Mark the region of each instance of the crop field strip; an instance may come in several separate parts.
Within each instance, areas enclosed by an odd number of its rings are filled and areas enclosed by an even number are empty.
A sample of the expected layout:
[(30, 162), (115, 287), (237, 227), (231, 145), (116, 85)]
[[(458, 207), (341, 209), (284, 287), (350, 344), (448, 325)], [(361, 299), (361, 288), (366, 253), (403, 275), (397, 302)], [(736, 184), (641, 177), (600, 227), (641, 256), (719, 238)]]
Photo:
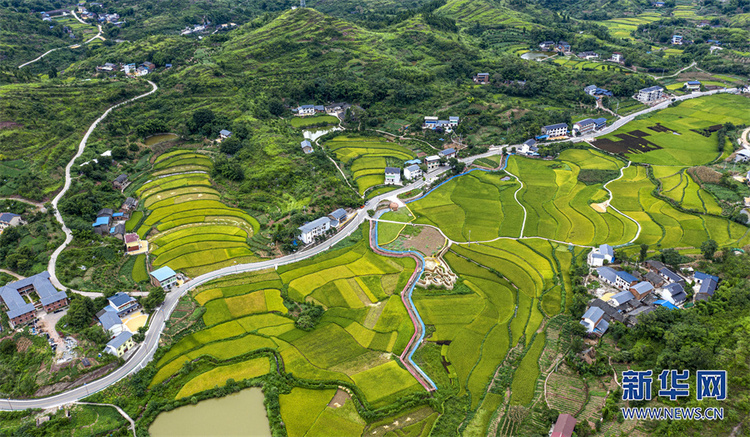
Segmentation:
[[(276, 271), (267, 271), (203, 285), (195, 291), (195, 299), (207, 309), (203, 317), (206, 328), (182, 338), (157, 363), (159, 369), (151, 386), (161, 383), (180, 369), (186, 361), (209, 355), (218, 360), (230, 360), (263, 347), (278, 351), (287, 371), (298, 377), (319, 381), (340, 380), (357, 386), (367, 401), (376, 407), (390, 404), (406, 394), (424, 391), (418, 382), (403, 369), (383, 355), (402, 351), (412, 334), (411, 324), (402, 303), (394, 291), (402, 288), (415, 267), (413, 260), (384, 258), (371, 252), (363, 240), (353, 247), (327, 252), (320, 257), (280, 268)], [(280, 295), (280, 288), (288, 286), (291, 294), (293, 284), (298, 284), (295, 293), (324, 297), (320, 290), (326, 290), (335, 297), (325, 298), (339, 305), (330, 306), (315, 330), (306, 332), (295, 327), (292, 319), (285, 317), (287, 310)], [(369, 312), (378, 312), (376, 320), (367, 320)], [(368, 271), (365, 275), (351, 276), (351, 271)], [(331, 272), (321, 281), (319, 272)], [(195, 382), (196, 387), (203, 387), (202, 383)]]
[(597, 153), (586, 150), (565, 150), (557, 160), (551, 162), (521, 158), (510, 159), (509, 170), (518, 176), (525, 184), (518, 197), (529, 212), (524, 236), (538, 236), (544, 238), (584, 245), (593, 245), (605, 243), (616, 245), (627, 243), (635, 236), (637, 227), (632, 221), (615, 212), (599, 213), (590, 206), (590, 202), (595, 199), (605, 200), (607, 195), (600, 185), (585, 185), (576, 179), (581, 168), (600, 168), (612, 170), (619, 169), (621, 165), (609, 158)]
[[(143, 238), (155, 228), (157, 232), (149, 238), (152, 248), (153, 264), (156, 268), (167, 264), (175, 270), (182, 270), (191, 275), (228, 265), (236, 261), (249, 262), (255, 259), (253, 251), (249, 248), (247, 241), (259, 228), (258, 221), (240, 209), (228, 207), (220, 201), (221, 195), (214, 189), (207, 173), (182, 173), (153, 179), (145, 183), (135, 191), (143, 206), (150, 210), (137, 232)], [(211, 163), (208, 157), (190, 150), (175, 150), (157, 158), (155, 167), (165, 172), (182, 167), (186, 160), (210, 170)]]

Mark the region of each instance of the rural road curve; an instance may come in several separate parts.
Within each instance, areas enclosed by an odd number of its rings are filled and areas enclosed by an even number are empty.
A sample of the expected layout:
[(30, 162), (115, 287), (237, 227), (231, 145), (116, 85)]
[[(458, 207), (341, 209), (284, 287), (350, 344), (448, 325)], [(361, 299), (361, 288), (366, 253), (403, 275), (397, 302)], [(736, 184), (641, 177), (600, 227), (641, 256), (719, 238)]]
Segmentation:
[[(72, 183), (71, 170), (77, 158), (81, 156), (85, 149), (89, 137), (100, 122), (109, 115), (111, 111), (121, 106), (150, 95), (158, 90), (158, 86), (153, 81), (146, 81), (152, 86), (151, 90), (143, 94), (112, 106), (103, 113), (99, 118), (94, 121), (85, 134), (79, 145), (78, 151), (65, 168), (65, 182), (61, 191), (56, 195), (52, 201), (52, 207), (56, 219), (62, 226), (63, 231), (66, 236), (65, 240), (53, 253), (50, 258), (48, 265), (48, 270), (52, 284), (57, 288), (62, 290), (67, 289), (60, 282), (56, 275), (56, 263), (60, 254), (70, 243), (73, 239), (73, 235), (70, 229), (66, 226), (61, 214), (58, 209), (58, 205), (60, 201), (69, 189)], [(80, 294), (87, 295), (100, 296), (100, 293), (93, 293), (79, 292), (72, 290)]]
[[(81, 46), (78, 44), (74, 44), (68, 46), (60, 47), (49, 50), (38, 57), (28, 62), (21, 64), (18, 68), (20, 69), (25, 66), (29, 65), (38, 61), (47, 55), (57, 50), (68, 48), (76, 48)], [(98, 34), (83, 43), (83, 44), (87, 44), (98, 38), (105, 42), (105, 38), (102, 35), (102, 29), (101, 25), (97, 25), (98, 27)], [(75, 11), (71, 11), (73, 16), (80, 22), (87, 25), (90, 24), (82, 20), (76, 15)]]
[[(201, 275), (180, 287), (169, 292), (162, 306), (155, 311), (144, 340), (125, 364), (111, 373), (86, 385), (44, 398), (22, 400), (0, 399), (0, 410), (13, 410), (35, 408), (51, 408), (75, 402), (104, 389), (146, 366), (151, 360), (158, 346), (159, 338), (165, 327), (165, 322), (177, 306), (179, 299), (192, 289), (213, 280), (224, 276), (273, 268), (310, 258), (326, 251), (346, 238), (353, 232), (369, 217), (367, 210), (374, 209), (380, 201), (424, 186), (424, 181), (418, 181), (369, 200), (340, 232), (319, 245), (306, 250), (275, 259), (256, 263), (235, 265)], [(56, 287), (63, 288), (54, 274), (55, 262), (60, 253), (72, 239), (70, 231), (65, 225), (56, 206), (71, 184), (70, 171), (75, 159), (81, 155), (89, 136), (98, 123), (103, 119), (115, 108), (119, 106), (154, 93), (158, 88), (153, 82), (149, 81), (153, 89), (149, 92), (109, 108), (89, 129), (81, 143), (77, 154), (66, 167), (66, 179), (63, 191), (54, 198), (53, 205), (56, 217), (62, 225), (67, 237), (65, 243), (57, 249), (50, 260), (49, 271)], [(610, 133), (642, 114), (666, 108), (672, 101), (668, 101), (618, 120), (612, 126), (592, 135), (577, 138), (581, 141)], [(678, 101), (723, 92), (731, 92), (735, 89), (699, 93), (678, 97)], [(502, 153), (504, 146), (483, 154), (460, 161), (471, 162), (475, 159)], [(448, 168), (442, 168), (428, 175), (428, 179), (443, 174)]]

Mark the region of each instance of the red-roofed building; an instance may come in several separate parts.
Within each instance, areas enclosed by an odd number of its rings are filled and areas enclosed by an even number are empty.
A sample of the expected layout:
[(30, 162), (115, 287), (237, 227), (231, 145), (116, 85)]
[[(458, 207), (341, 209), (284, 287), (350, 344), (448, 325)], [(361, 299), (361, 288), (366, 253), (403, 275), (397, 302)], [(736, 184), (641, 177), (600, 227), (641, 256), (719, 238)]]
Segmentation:
[(126, 251), (129, 252), (138, 251), (140, 248), (140, 240), (138, 234), (134, 233), (129, 233), (124, 235), (124, 240), (126, 247)]
[(576, 419), (572, 415), (568, 414), (560, 414), (554, 426), (550, 437), (572, 437), (576, 423)]

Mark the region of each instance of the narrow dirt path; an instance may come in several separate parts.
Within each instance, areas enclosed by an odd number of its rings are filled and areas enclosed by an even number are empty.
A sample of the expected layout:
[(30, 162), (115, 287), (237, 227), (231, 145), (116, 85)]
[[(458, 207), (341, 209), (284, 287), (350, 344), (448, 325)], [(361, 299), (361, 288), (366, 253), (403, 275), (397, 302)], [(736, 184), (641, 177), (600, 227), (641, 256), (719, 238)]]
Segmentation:
[(20, 280), (25, 279), (25, 277), (12, 271), (4, 269), (0, 269), (0, 272), (7, 274), (11, 276), (15, 277)]
[(47, 210), (43, 203), (24, 198), (20, 196), (11, 196), (9, 197), (0, 197), (0, 200), (6, 200), (15, 201), (28, 204), (33, 206), (43, 213), (47, 213)]
[[(72, 45), (51, 49), (34, 59), (18, 66), (19, 69), (36, 62), (43, 58), (49, 54), (55, 51), (67, 48), (73, 49), (82, 46), (79, 44), (72, 44)], [(103, 41), (107, 41), (102, 35), (102, 29), (101, 25), (97, 25), (98, 27), (98, 34), (83, 43), (83, 44), (87, 44), (91, 42), (96, 39), (100, 39)], [(89, 25), (91, 23), (87, 23), (81, 19), (76, 15), (75, 11), (70, 11), (75, 18), (77, 20), (83, 24)]]
[(116, 409), (130, 424), (129, 428), (133, 431), (133, 436), (136, 437), (135, 427), (135, 423), (133, 419), (123, 410), (119, 406), (112, 404), (93, 403), (85, 402), (76, 402), (76, 404), (84, 405), (105, 406), (111, 407)]

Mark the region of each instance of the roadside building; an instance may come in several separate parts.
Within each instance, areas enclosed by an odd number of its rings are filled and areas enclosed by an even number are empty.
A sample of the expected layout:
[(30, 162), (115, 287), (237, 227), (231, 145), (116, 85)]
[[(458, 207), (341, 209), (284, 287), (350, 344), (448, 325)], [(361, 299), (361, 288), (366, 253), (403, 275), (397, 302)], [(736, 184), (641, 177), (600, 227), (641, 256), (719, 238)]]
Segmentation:
[(593, 96), (595, 92), (598, 88), (596, 85), (589, 85), (584, 88), (584, 92), (589, 95)]
[(701, 86), (701, 82), (696, 80), (692, 81), (685, 82), (684, 87), (688, 90), (700, 90)]
[(310, 154), (314, 152), (311, 142), (306, 139), (300, 143), (302, 150), (305, 154)]
[(394, 167), (385, 167), (385, 176), (384, 185), (397, 185), (401, 184), (401, 169)]
[(624, 57), (621, 53), (617, 52), (614, 52), (610, 58), (609, 61), (619, 63), (624, 63)]
[(310, 244), (315, 241), (315, 237), (320, 236), (330, 229), (330, 220), (326, 217), (322, 217), (310, 222), (303, 225), (298, 228), (301, 233), (299, 238), (306, 244)]
[(414, 180), (422, 177), (422, 172), (421, 168), (417, 165), (416, 164), (412, 164), (404, 169), (404, 178), (407, 180)]
[(127, 174), (121, 174), (113, 181), (113, 185), (114, 189), (118, 190), (122, 190), (123, 189), (127, 186), (128, 176)]
[(126, 329), (122, 321), (115, 311), (111, 309), (111, 307), (107, 306), (96, 314), (98, 320), (104, 331), (110, 335), (110, 338), (114, 338)]
[(556, 137), (562, 137), (567, 136), (568, 132), (568, 125), (565, 123), (557, 123), (559, 124), (548, 125), (541, 128), (542, 135), (546, 135), (551, 138)]
[(119, 317), (129, 314), (140, 308), (138, 301), (134, 298), (123, 292), (119, 292), (108, 298), (108, 307)]
[(588, 255), (587, 262), (590, 267), (599, 267), (603, 266), (605, 262), (608, 263), (612, 263), (614, 260), (614, 251), (613, 247), (607, 244), (603, 244), (598, 247), (593, 249)]
[(534, 139), (530, 139), (522, 143), (517, 152), (524, 155), (529, 156), (539, 156), (538, 150), (539, 150)]
[(440, 160), (439, 156), (435, 155), (425, 157), (424, 162), (428, 169), (428, 172), (434, 170), (438, 168), (440, 164)]
[(663, 98), (663, 88), (660, 86), (653, 86), (648, 88), (640, 89), (635, 98), (643, 103), (649, 103), (657, 101)]
[[(62, 308), (68, 305), (69, 300), (65, 292), (56, 289), (50, 281), (50, 274), (46, 271), (36, 275), (17, 281), (8, 284), (0, 289), (0, 297), (8, 308), (7, 314), (12, 326), (24, 324), (34, 319), (36, 310), (43, 310), (47, 312), (52, 312)], [(23, 296), (27, 296), (34, 292), (40, 299), (28, 298), (35, 303), (27, 303)]]
[(456, 150), (453, 148), (449, 148), (439, 152), (439, 155), (446, 158), (447, 159), (452, 158), (456, 158), (457, 154)]
[(346, 222), (348, 216), (347, 212), (343, 208), (339, 208), (328, 215), (328, 216), (331, 221), (331, 227), (336, 227)]
[(573, 135), (584, 135), (590, 133), (594, 131), (596, 126), (596, 122), (592, 118), (588, 118), (577, 122), (573, 124)]
[(177, 275), (169, 266), (164, 266), (150, 273), (151, 278), (151, 282), (154, 286), (158, 286), (162, 287), (165, 291), (169, 291), (172, 287), (178, 284), (178, 280)]
[(105, 352), (113, 355), (118, 357), (122, 357), (128, 350), (132, 348), (135, 344), (132, 338), (132, 334), (128, 331), (123, 331), (118, 335), (114, 338), (108, 342), (105, 348)]

